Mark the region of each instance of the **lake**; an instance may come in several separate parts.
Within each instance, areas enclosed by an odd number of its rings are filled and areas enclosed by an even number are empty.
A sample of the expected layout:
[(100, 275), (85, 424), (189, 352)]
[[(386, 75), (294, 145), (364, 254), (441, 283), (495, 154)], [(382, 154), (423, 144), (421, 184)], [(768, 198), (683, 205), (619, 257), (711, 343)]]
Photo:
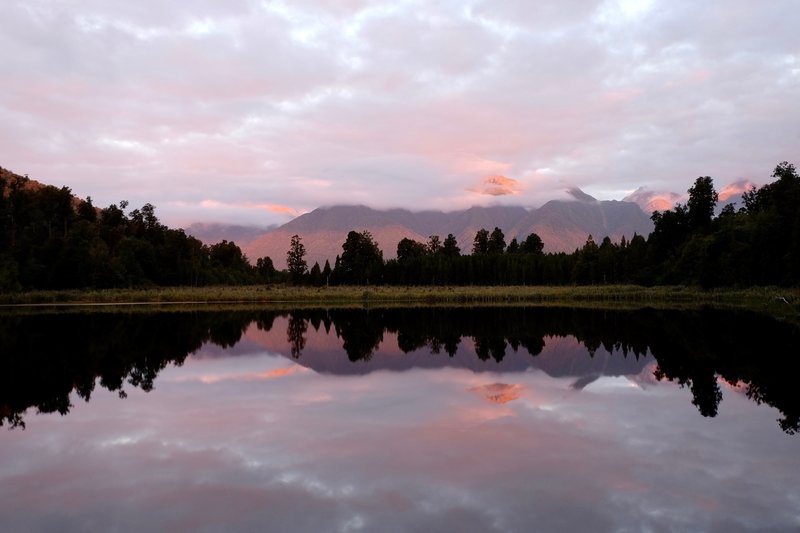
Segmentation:
[(793, 372), (800, 332), (798, 325), (754, 313), (713, 310), (603, 310), (550, 307), (443, 307), (270, 310), (231, 307), (222, 310), (130, 308), (84, 312), (68, 309), (0, 313), (0, 531), (416, 531), (420, 532), (639, 531), (799, 531), (800, 523), (800, 390)]

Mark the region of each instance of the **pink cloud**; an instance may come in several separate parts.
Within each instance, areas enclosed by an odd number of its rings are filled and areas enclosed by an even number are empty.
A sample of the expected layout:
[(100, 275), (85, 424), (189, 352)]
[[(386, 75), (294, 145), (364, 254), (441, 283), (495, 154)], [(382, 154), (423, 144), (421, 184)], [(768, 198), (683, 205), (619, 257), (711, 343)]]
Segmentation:
[(504, 404), (520, 398), (520, 394), (524, 388), (522, 385), (501, 383), (493, 383), (469, 388), (468, 390), (478, 393), (488, 401), (492, 403), (500, 404)]
[(515, 179), (500, 175), (485, 177), (479, 186), (467, 189), (468, 191), (477, 193), (482, 195), (499, 196), (518, 194), (522, 189), (520, 183)]
[(262, 208), (274, 213), (279, 214), (284, 214), (294, 218), (304, 213), (304, 211), (300, 210), (287, 206), (276, 204), (255, 204), (254, 207)]
[(732, 197), (740, 195), (756, 185), (746, 179), (742, 179), (726, 186), (718, 193), (720, 202), (725, 202)]

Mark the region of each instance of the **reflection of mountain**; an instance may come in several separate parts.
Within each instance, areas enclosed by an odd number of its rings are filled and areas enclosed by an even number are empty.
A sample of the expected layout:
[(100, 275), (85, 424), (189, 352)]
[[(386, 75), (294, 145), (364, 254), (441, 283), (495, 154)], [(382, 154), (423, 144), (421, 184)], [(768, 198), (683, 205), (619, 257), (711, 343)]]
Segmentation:
[[(316, 331), (313, 327), (308, 329), (304, 349), (296, 362), (318, 373), (338, 375), (355, 375), (384, 370), (401, 371), (417, 368), (437, 368), (441, 367), (462, 368), (478, 372), (520, 372), (532, 369), (538, 369), (553, 377), (587, 377), (637, 375), (652, 359), (648, 357), (624, 356), (618, 349), (611, 352), (601, 350), (590, 357), (587, 348), (573, 337), (548, 337), (544, 339), (544, 347), (539, 355), (533, 356), (523, 347), (514, 348), (507, 344), (503, 357), (499, 361), (492, 357), (482, 361), (476, 354), (475, 341), (470, 338), (462, 338), (457, 350), (451, 357), (443, 350), (433, 354), (429, 345), (405, 353), (398, 347), (398, 335), (394, 333), (384, 333), (382, 342), (368, 360), (351, 361), (343, 350), (343, 340), (333, 329), (327, 333), (323, 327)], [(264, 331), (252, 326), (246, 332), (243, 340), (258, 344), (270, 352), (291, 358), (286, 334), (288, 317), (280, 317), (275, 320), (272, 331)]]
[(581, 389), (598, 377), (624, 375), (641, 383), (654, 379), (674, 381), (691, 389), (693, 402), (704, 416), (715, 416), (722, 397), (720, 383), (733, 384), (750, 399), (776, 407), (782, 412), (781, 427), (790, 434), (800, 429), (800, 407), (794, 375), (783, 364), (800, 339), (800, 327), (757, 314), (707, 310), (689, 312), (652, 310), (624, 311), (554, 308), (447, 308), (427, 307), (408, 309), (312, 309), (289, 312), (264, 311), (125, 313), (0, 313), (0, 424), (23, 425), (23, 413), (32, 406), (42, 412), (69, 412), (71, 393), (88, 400), (97, 384), (124, 395), (125, 386), (152, 389), (159, 372), (169, 364), (180, 364), (190, 352), (201, 358), (268, 351), (285, 355), (316, 371), (331, 374), (365, 374), (375, 370), (403, 370), (413, 368), (459, 367), (477, 372), (514, 372), (539, 369), (551, 376), (572, 378), (572, 388)]

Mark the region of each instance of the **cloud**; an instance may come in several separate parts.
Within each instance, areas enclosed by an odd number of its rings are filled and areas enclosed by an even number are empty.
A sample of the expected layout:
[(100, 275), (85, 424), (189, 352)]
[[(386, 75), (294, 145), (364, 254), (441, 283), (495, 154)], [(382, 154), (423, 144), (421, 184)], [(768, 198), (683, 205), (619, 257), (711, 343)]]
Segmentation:
[(521, 185), (517, 180), (503, 176), (497, 175), (484, 178), (478, 187), (470, 188), (466, 190), (477, 193), (482, 195), (497, 196), (513, 195), (518, 194), (521, 190)]
[[(0, 30), (4, 84), (0, 99), (0, 165), (50, 184), (66, 185), (101, 206), (126, 198), (134, 204), (154, 203), (168, 224), (189, 215), (176, 207), (211, 198), (233, 205), (251, 203), (292, 206), (302, 212), (325, 204), (362, 202), (376, 207), (453, 208), (505, 198), (531, 206), (558, 192), (554, 184), (561, 178), (603, 200), (640, 187), (655, 191), (685, 191), (697, 175), (712, 175), (719, 189), (741, 178), (764, 183), (774, 165), (796, 153), (800, 108), (794, 104), (800, 85), (795, 24), (800, 6), (791, 0), (756, 5), (747, 0), (651, 2), (582, 0), (527, 2), (523, 0), (424, 2), (341, 0), (333, 2), (196, 2), (166, 6), (156, 2), (11, 0), (5, 5)], [(285, 213), (256, 209), (240, 214), (225, 212), (226, 221), (284, 222)], [(482, 183), (465, 192), (464, 185), (486, 176), (517, 176), (527, 188)], [(528, 177), (549, 168), (548, 180), (533, 187)]]
[(663, 211), (670, 210), (679, 202), (686, 198), (676, 193), (668, 192), (652, 192), (641, 187), (623, 198), (623, 200), (636, 203), (646, 212)]
[(304, 213), (303, 211), (287, 206), (280, 205), (274, 204), (256, 204), (254, 207), (262, 208), (274, 213), (287, 215), (294, 218)]
[(756, 186), (755, 184), (748, 180), (742, 179), (723, 187), (718, 193), (720, 202), (725, 202), (733, 198), (738, 196)]

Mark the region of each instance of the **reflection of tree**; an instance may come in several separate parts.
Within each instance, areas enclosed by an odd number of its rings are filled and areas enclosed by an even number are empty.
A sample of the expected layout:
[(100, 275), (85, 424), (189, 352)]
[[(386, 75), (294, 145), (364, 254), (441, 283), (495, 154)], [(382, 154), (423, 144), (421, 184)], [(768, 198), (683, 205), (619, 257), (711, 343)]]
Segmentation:
[(119, 313), (13, 315), (0, 317), (0, 423), (14, 427), (24, 427), (23, 413), (32, 406), (42, 413), (57, 412), (65, 415), (71, 409), (70, 394), (74, 389), (80, 398), (89, 401), (96, 383), (125, 397), (124, 384), (150, 391), (157, 374), (169, 364), (181, 364), (188, 354), (197, 350), (205, 342), (216, 338), (230, 346), (237, 331), (241, 331), (253, 318), (251, 314), (203, 313), (180, 313), (127, 314)]
[[(485, 361), (492, 358), (499, 362), (509, 348), (515, 351), (522, 347), (534, 356), (542, 352), (545, 336), (573, 336), (593, 354), (600, 349), (638, 358), (651, 353), (658, 362), (656, 377), (661, 380), (671, 380), (688, 387), (692, 394), (692, 402), (704, 416), (716, 416), (722, 396), (717, 377), (732, 384), (744, 383), (747, 396), (754, 401), (774, 406), (782, 412), (781, 427), (788, 433), (800, 432), (800, 400), (794, 392), (793, 376), (782, 367), (780, 358), (765, 359), (763, 354), (785, 354), (795, 346), (800, 335), (798, 328), (754, 313), (710, 310), (688, 312), (652, 310), (622, 311), (558, 308), (426, 308), (417, 310), (385, 310), (382, 315), (387, 331), (397, 331), (399, 347), (405, 351), (417, 350), (427, 345), (433, 354), (442, 346), (453, 356), (462, 337), (473, 337), (477, 357)], [(741, 331), (758, 331), (759, 335), (741, 335)]]
[(473, 338), (476, 354), (481, 361), (487, 361), (491, 357), (495, 359), (498, 363), (502, 361), (505, 355), (507, 345), (505, 339), (501, 336), (481, 336)]
[(301, 355), (306, 343), (306, 339), (305, 335), (308, 328), (307, 320), (298, 315), (299, 313), (294, 312), (289, 315), (287, 330), (287, 341), (290, 346), (290, 351), (292, 358), (298, 359)]
[[(674, 379), (682, 386), (688, 386), (692, 393), (693, 397), (692, 403), (697, 407), (703, 416), (712, 417), (718, 415), (718, 408), (719, 404), (722, 399), (722, 394), (712, 368), (705, 371), (693, 373), (691, 376), (683, 374)], [(654, 376), (660, 381), (665, 379), (672, 380), (659, 366), (654, 370)]]
[(379, 346), (383, 339), (384, 325), (383, 315), (382, 311), (348, 310), (330, 310), (330, 316), (338, 336), (343, 339), (343, 348), (351, 361), (370, 360), (374, 352)]
[[(715, 416), (722, 398), (718, 379), (742, 386), (749, 399), (778, 408), (782, 414), (780, 425), (788, 434), (800, 431), (800, 406), (793, 374), (785, 370), (783, 363), (800, 338), (800, 328), (753, 313), (705, 310), (690, 312), (652, 310), (622, 311), (557, 308), (426, 308), (406, 309), (363, 309), (299, 310), (288, 313), (287, 340), (292, 357), (300, 357), (309, 336), (335, 330), (350, 361), (369, 361), (384, 339), (384, 331), (397, 335), (398, 347), (406, 353), (427, 349), (432, 356), (455, 355), (463, 338), (473, 339), (477, 358), (502, 362), (510, 350), (525, 350), (534, 357), (542, 352), (545, 338), (572, 336), (589, 349), (621, 352), (624, 357), (640, 357), (650, 352), (657, 360), (656, 379), (673, 381), (691, 390), (693, 402), (704, 416)], [(43, 412), (67, 413), (71, 409), (70, 392), (88, 401), (97, 384), (124, 396), (125, 384), (150, 391), (159, 372), (168, 364), (179, 364), (206, 341), (228, 348), (238, 342), (251, 321), (260, 329), (270, 331), (277, 313), (268, 311), (240, 311), (232, 312), (110, 313), (53, 313), (0, 316), (0, 424), (24, 426), (23, 413), (32, 406)], [(755, 331), (759, 335), (741, 335), (742, 331)]]
[[(739, 313), (703, 310), (696, 312), (663, 311), (640, 322), (642, 329), (648, 322), (651, 326), (644, 331), (650, 335), (650, 348), (659, 363), (654, 375), (659, 379), (667, 379), (689, 387), (693, 396), (693, 402), (704, 416), (716, 416), (722, 396), (718, 383), (719, 378), (730, 384), (744, 384), (747, 397), (759, 403), (763, 402), (779, 409), (784, 417), (778, 421), (782, 429), (788, 433), (797, 433), (800, 429), (800, 400), (794, 392), (796, 388), (794, 374), (786, 371), (784, 354), (793, 353), (800, 332), (797, 327), (755, 313), (743, 312)], [(759, 332), (757, 335), (741, 335), (743, 331)]]

